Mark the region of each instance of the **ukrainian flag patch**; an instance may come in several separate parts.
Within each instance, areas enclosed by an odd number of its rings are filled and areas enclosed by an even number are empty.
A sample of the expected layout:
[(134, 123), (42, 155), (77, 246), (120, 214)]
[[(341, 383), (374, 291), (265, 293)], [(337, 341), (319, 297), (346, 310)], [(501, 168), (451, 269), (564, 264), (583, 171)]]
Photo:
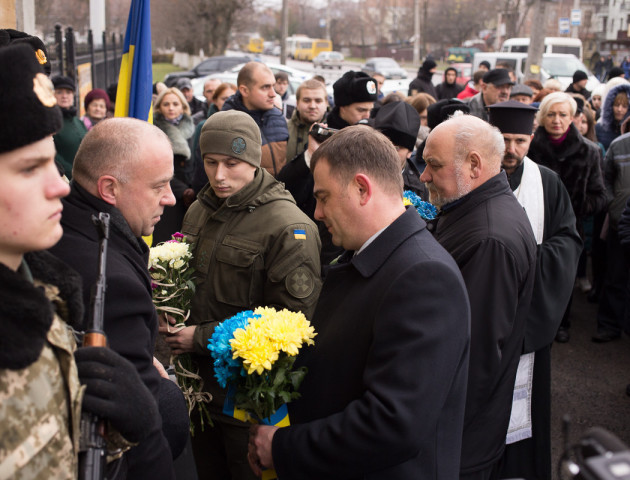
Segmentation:
[(294, 238), (297, 239), (306, 239), (306, 231), (302, 229), (294, 229), (293, 234), (294, 232)]

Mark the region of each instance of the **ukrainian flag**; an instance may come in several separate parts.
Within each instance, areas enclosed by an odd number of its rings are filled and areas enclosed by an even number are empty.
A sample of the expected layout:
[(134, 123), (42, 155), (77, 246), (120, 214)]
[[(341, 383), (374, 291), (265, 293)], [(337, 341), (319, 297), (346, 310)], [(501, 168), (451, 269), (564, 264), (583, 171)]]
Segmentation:
[(150, 12), (150, 0), (132, 0), (129, 17), (126, 30), (116, 99), (115, 112), (115, 117), (132, 117), (153, 123), (152, 106), (152, 62)]

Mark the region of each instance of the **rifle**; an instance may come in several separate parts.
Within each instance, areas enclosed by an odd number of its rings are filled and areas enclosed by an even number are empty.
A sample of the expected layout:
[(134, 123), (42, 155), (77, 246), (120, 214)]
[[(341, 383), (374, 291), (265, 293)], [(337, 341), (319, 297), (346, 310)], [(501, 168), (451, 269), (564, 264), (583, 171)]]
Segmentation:
[[(92, 220), (99, 234), (99, 249), (98, 272), (97, 280), (92, 293), (91, 310), (91, 319), (83, 339), (83, 346), (94, 346), (107, 348), (107, 339), (103, 329), (104, 319), (104, 303), (106, 287), (106, 266), (110, 216), (106, 213), (100, 212), (98, 218), (93, 214)], [(82, 448), (79, 454), (79, 480), (99, 480), (104, 479), (106, 459), (105, 422), (89, 412), (83, 412), (81, 419), (81, 442)]]

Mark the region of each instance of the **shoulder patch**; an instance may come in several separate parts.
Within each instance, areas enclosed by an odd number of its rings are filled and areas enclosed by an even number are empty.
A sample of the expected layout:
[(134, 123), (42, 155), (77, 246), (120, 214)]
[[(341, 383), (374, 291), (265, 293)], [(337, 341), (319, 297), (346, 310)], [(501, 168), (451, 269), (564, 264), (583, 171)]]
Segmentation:
[(301, 298), (306, 298), (313, 293), (315, 286), (315, 281), (311, 271), (304, 267), (298, 267), (287, 276), (285, 280), (285, 286), (287, 290), (293, 297), (303, 299)]

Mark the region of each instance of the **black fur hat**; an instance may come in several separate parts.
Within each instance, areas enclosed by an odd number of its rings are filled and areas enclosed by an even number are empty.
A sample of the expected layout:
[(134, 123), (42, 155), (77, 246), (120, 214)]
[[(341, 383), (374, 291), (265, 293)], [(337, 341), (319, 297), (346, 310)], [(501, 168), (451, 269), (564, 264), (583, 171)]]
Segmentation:
[(51, 71), (51, 67), (46, 48), (42, 40), (38, 37), (27, 34), (23, 32), (12, 29), (0, 29), (0, 47), (16, 44), (27, 44), (31, 46), (39, 63), (43, 68), (46, 75), (50, 75)]
[(346, 106), (353, 103), (366, 102), (373, 102), (377, 100), (377, 92), (376, 81), (368, 75), (362, 72), (348, 71), (339, 79), (333, 84), (334, 98), (334, 102), (335, 106)]
[(421, 121), (418, 112), (408, 103), (401, 101), (388, 103), (380, 108), (374, 120), (374, 128), (380, 131), (391, 140), (394, 145), (406, 148), (411, 151), (414, 149)]
[(0, 153), (11, 151), (38, 141), (60, 130), (62, 126), (62, 114), (54, 96), (52, 83), (44, 73), (30, 45), (21, 44), (0, 48), (0, 126)]

